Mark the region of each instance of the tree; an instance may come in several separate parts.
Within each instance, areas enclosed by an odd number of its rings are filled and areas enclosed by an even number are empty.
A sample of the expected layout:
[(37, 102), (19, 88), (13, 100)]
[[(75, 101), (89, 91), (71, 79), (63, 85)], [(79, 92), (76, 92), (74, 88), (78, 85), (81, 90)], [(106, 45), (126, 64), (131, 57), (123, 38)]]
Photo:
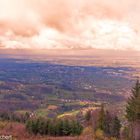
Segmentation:
[(38, 133), (42, 135), (45, 135), (46, 131), (45, 126), (46, 128), (46, 124), (45, 119), (41, 118), (40, 117), (38, 124)]
[(103, 130), (104, 132), (105, 126), (105, 116), (104, 105), (102, 103), (101, 109), (99, 113), (98, 125), (98, 129)]
[(63, 125), (63, 132), (64, 136), (68, 136), (69, 135), (71, 130), (70, 129), (70, 124), (68, 120), (64, 120)]
[(85, 118), (87, 122), (88, 120), (88, 123), (91, 119), (91, 110), (88, 110), (86, 113)]
[(83, 126), (77, 121), (73, 120), (71, 123), (71, 135), (75, 136), (76, 135), (80, 135), (83, 129)]
[(39, 119), (37, 119), (33, 121), (32, 124), (32, 130), (35, 135), (37, 135), (39, 131), (38, 129), (39, 127)]
[(51, 121), (53, 120), (49, 121), (48, 126), (48, 135), (53, 136), (55, 135), (55, 129), (53, 121)]
[(120, 134), (121, 125), (120, 121), (116, 115), (112, 120), (111, 125), (111, 131), (110, 129), (111, 136), (119, 138)]
[(60, 120), (56, 122), (55, 129), (55, 135), (57, 136), (62, 135), (62, 129), (63, 125), (61, 120)]
[(76, 125), (77, 128), (76, 135), (80, 135), (83, 130), (83, 126), (77, 121), (76, 122), (77, 127)]
[(132, 122), (138, 120), (140, 120), (140, 84), (138, 79), (135, 86), (132, 90), (132, 94), (130, 98), (128, 100), (126, 110), (126, 114), (127, 112), (126, 116), (128, 120), (128, 121)]
[(38, 132), (38, 128), (39, 120), (38, 119), (36, 120), (31, 120), (27, 121), (26, 126), (27, 130), (31, 133), (35, 134), (35, 136)]
[(140, 127), (140, 83), (138, 79), (137, 81), (134, 88), (132, 90), (132, 94), (128, 100), (126, 108), (126, 116), (128, 120), (130, 125), (129, 128), (131, 133), (130, 134), (130, 138), (133, 140), (138, 140), (140, 139), (140, 135), (139, 131)]
[(104, 131), (106, 134), (110, 136), (111, 134), (111, 127), (110, 129), (111, 125), (112, 117), (110, 113), (107, 111), (105, 115), (105, 121), (104, 126), (105, 124), (104, 129)]
[(26, 127), (29, 133), (32, 133), (32, 127), (33, 121), (32, 120), (28, 120), (26, 123)]

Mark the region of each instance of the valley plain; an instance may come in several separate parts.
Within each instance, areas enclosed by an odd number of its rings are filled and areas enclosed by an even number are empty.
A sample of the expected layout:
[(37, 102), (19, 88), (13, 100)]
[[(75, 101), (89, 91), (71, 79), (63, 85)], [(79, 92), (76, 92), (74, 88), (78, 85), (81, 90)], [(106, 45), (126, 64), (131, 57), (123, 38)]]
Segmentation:
[[(140, 69), (140, 53), (136, 52), (114, 51), (96, 50), (93, 49), (89, 50), (44, 50), (40, 51), (26, 50), (23, 54), (22, 50), (1, 50), (0, 55), (0, 110), (26, 111), (24, 110), (34, 111), (38, 114), (47, 114), (51, 116), (56, 116), (62, 113), (81, 109), (81, 108), (90, 106), (92, 102), (94, 106), (95, 105), (104, 102), (107, 104), (119, 102), (124, 103), (129, 96), (131, 91), (131, 88), (139, 75)], [(49, 109), (49, 114), (47, 108), (51, 106), (58, 111), (53, 114)], [(80, 105), (83, 103), (85, 105)]]

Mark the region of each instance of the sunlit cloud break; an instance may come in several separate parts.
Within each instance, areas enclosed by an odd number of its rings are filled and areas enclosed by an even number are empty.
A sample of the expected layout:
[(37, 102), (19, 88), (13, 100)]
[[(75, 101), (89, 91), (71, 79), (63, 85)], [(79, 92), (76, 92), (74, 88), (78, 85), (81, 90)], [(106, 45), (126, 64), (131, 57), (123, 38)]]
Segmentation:
[(117, 0), (0, 0), (0, 48), (15, 49), (56, 49), (60, 48), (65, 49), (70, 48), (74, 49), (81, 48), (113, 49), (130, 50), (140, 50), (140, 11), (140, 4), (139, 0), (121, 0), (121, 2)]

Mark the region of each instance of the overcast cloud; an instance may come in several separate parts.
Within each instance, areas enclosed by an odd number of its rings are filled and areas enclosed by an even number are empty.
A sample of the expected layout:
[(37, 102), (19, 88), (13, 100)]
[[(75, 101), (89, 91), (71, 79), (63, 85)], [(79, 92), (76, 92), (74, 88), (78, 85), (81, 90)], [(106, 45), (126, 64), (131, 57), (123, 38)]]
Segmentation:
[(72, 48), (88, 48), (111, 49), (131, 49), (140, 50), (140, 0), (0, 0), (0, 48), (26, 48), (39, 49)]

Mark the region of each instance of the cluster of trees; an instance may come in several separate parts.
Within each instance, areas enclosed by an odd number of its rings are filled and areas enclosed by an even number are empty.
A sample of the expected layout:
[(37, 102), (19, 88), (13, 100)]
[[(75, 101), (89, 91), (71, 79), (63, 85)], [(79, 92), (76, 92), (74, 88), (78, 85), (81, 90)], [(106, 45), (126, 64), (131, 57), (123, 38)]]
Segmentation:
[[(126, 138), (132, 140), (140, 140), (140, 132), (139, 134), (140, 126), (140, 83), (138, 79), (137, 81), (133, 89), (132, 88), (132, 93), (130, 97), (127, 102), (126, 111), (126, 117), (128, 121), (127, 125), (122, 127), (124, 128), (123, 134), (124, 138)], [(88, 111), (85, 117), (86, 117), (86, 121), (92, 123), (92, 121), (97, 121), (93, 124), (95, 125), (96, 123), (96, 126), (94, 126), (96, 130), (102, 130), (106, 136), (119, 138), (120, 135), (121, 123), (118, 117), (110, 114), (107, 110), (106, 112), (103, 105), (102, 105), (100, 110), (97, 116), (97, 120), (94, 119), (96, 118), (92, 118), (92, 114), (91, 111)]]
[(68, 121), (70, 120), (62, 120), (56, 119), (58, 120), (52, 120), (40, 118), (36, 119), (28, 120), (26, 124), (26, 127), (29, 132), (36, 135), (38, 134), (42, 135), (57, 136), (73, 136), (80, 135), (83, 129), (83, 127), (78, 121), (74, 120)]
[(107, 111), (104, 110), (104, 107), (103, 104), (99, 113), (99, 116), (97, 125), (97, 129), (99, 129), (103, 131), (107, 136), (119, 138), (120, 135), (121, 123), (118, 117), (114, 115), (112, 115)]
[(116, 115), (112, 115), (109, 111), (105, 111), (104, 106), (105, 105), (102, 105), (100, 111), (95, 114), (95, 111), (94, 114), (90, 110), (86, 113), (85, 118), (88, 123), (88, 124), (92, 124), (95, 130), (95, 131), (100, 130), (106, 135), (104, 136), (113, 137), (119, 138), (120, 134), (121, 125), (121, 121), (119, 119)]
[(97, 112), (96, 113), (91, 111), (90, 109), (87, 113), (86, 112), (85, 118), (89, 126), (90, 124), (91, 126), (91, 123), (94, 130), (96, 135), (96, 131), (98, 134), (98, 132), (103, 133), (104, 136), (111, 137), (119, 138), (120, 136), (121, 122), (117, 116), (116, 115), (112, 115), (109, 111), (105, 111), (104, 106), (102, 105), (100, 110)]
[[(26, 127), (29, 132), (36, 135), (38, 134), (42, 135), (57, 136), (74, 136), (79, 135), (81, 134), (83, 129), (83, 125), (81, 125), (82, 121), (72, 120), (62, 119), (64, 120), (56, 119), (51, 119), (53, 120), (42, 118), (31, 118), (29, 113), (21, 114), (1, 111), (0, 114), (0, 120), (6, 120), (15, 121), (19, 122), (26, 123)], [(84, 121), (88, 122), (88, 126), (94, 122), (92, 121), (96, 121), (95, 126), (93, 125), (96, 131), (100, 130), (106, 135), (104, 136), (120, 138), (120, 135), (121, 123), (119, 119), (116, 115), (112, 115), (109, 111), (105, 111), (104, 107), (102, 104), (100, 111), (93, 115), (93, 113), (90, 109), (87, 113), (85, 117)], [(128, 138), (132, 140), (140, 140), (140, 132), (139, 134), (140, 126), (140, 82), (138, 81), (137, 81), (135, 86), (132, 90), (132, 94), (128, 100), (126, 108), (126, 117), (129, 123), (129, 125), (126, 130), (126, 133), (128, 133)], [(81, 113), (78, 119), (83, 115)], [(97, 116), (96, 120), (95, 116)]]
[(26, 112), (25, 114), (15, 113), (11, 112), (1, 111), (0, 114), (0, 120), (4, 121), (8, 121), (6, 120), (11, 121), (25, 123), (27, 119), (28, 120), (30, 117), (30, 113)]

